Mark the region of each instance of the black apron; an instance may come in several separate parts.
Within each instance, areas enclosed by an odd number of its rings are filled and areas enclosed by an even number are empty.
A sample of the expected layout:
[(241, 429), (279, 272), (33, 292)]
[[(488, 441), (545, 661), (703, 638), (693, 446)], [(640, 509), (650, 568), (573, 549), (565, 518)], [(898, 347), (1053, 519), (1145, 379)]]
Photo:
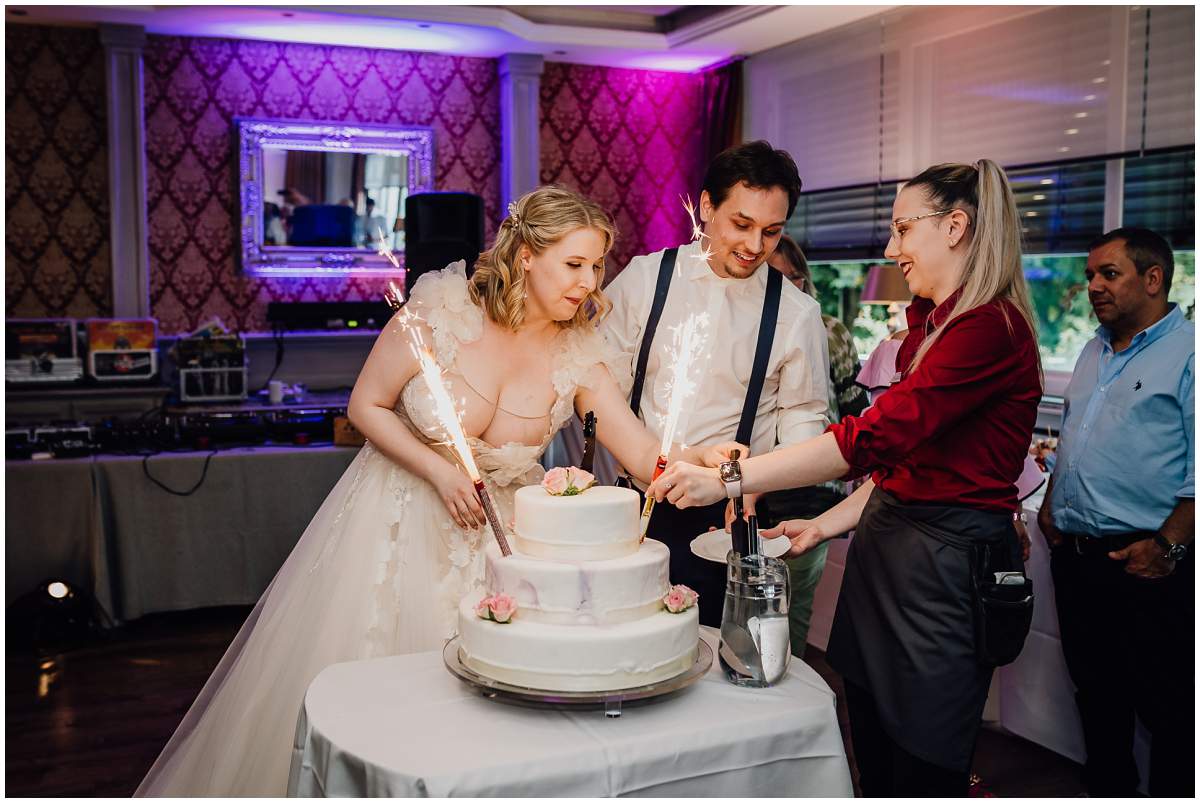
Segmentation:
[[(872, 692), (886, 733), (908, 753), (938, 766), (955, 771), (969, 771), (993, 669), (978, 660), (972, 571), (1002, 571), (1020, 567), (1019, 547), (1010, 515), (942, 505), (902, 503), (877, 486), (865, 506), (847, 553), (845, 572), (827, 650), (828, 663), (847, 680)], [(985, 546), (990, 556), (987, 568), (980, 565)]]
[[(711, 527), (724, 528), (725, 501), (708, 506), (680, 509), (665, 501), (655, 505), (647, 535), (667, 545), (670, 551), (670, 582), (686, 584), (697, 592), (700, 624), (720, 627), (727, 569), (722, 565), (699, 557), (691, 553), (690, 542)], [(767, 283), (752, 372), (735, 439), (740, 443), (749, 444), (773, 343), (781, 294), (782, 274), (764, 265), (768, 272)], [(650, 350), (668, 293), (678, 249), (665, 250), (661, 261), (654, 299), (641, 342), (630, 399), (631, 410), (640, 417), (640, 404)]]

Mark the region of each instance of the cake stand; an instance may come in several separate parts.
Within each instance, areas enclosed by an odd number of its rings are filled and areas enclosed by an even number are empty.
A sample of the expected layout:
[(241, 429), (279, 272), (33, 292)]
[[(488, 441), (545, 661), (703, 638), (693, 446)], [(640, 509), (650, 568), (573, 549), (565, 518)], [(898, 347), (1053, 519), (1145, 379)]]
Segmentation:
[(702, 638), (698, 638), (697, 655), (691, 667), (676, 676), (641, 686), (617, 690), (580, 692), (543, 690), (501, 682), (479, 674), (465, 665), (460, 658), (460, 637), (456, 635), (447, 642), (443, 650), (444, 663), (451, 673), (487, 698), (510, 704), (538, 707), (569, 707), (575, 709), (602, 709), (607, 717), (620, 717), (624, 705), (636, 705), (663, 699), (682, 690), (704, 676), (712, 665), (713, 653), (711, 646)]

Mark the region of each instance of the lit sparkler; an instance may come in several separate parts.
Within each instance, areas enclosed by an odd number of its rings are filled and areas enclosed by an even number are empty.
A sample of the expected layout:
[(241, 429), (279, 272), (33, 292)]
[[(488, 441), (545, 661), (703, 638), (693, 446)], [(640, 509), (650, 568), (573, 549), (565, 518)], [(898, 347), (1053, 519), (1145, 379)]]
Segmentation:
[[(657, 479), (666, 468), (667, 459), (685, 402), (696, 389), (697, 383), (692, 376), (692, 370), (705, 345), (707, 338), (708, 314), (691, 315), (682, 325), (674, 329), (672, 364), (672, 372), (668, 387), (669, 399), (659, 454), (652, 479)], [(653, 496), (647, 495), (640, 522), (640, 538), (644, 540), (655, 501)]]
[(690, 258), (706, 262), (715, 254), (709, 246), (705, 245), (703, 241), (711, 238), (702, 231), (700, 222), (696, 216), (696, 209), (689, 197), (679, 196), (684, 208), (688, 215), (692, 227), (691, 242), (701, 242), (701, 250)]
[[(421, 372), (432, 398), (434, 413), (450, 439), (447, 444), (452, 448), (472, 482), (479, 497), (490, 526), (503, 556), (510, 556), (512, 552), (498, 515), (475, 462), (456, 408), (442, 379), (441, 371), (428, 347), (424, 343), (419, 330), (406, 326), (402, 322), (401, 327), (409, 332), (412, 338), (410, 345), (419, 363)], [(392, 309), (399, 310), (400, 305), (395, 294), (399, 292), (393, 283), (389, 283), (390, 292), (384, 295)]]
[[(656, 479), (664, 472), (667, 465), (667, 457), (685, 400), (695, 390), (695, 382), (688, 377), (695, 358), (699, 355), (705, 338), (701, 330), (707, 326), (708, 315), (692, 315), (675, 333), (676, 338), (673, 363), (674, 369), (669, 388), (670, 397), (660, 450), (652, 477)], [(680, 199), (692, 225), (691, 241), (701, 243), (701, 251), (691, 257), (706, 262), (714, 255), (711, 248), (702, 242), (709, 237), (704, 233), (696, 216), (696, 209), (690, 198), (681, 195)], [(655, 502), (654, 497), (648, 495), (640, 519), (640, 540), (644, 541)]]

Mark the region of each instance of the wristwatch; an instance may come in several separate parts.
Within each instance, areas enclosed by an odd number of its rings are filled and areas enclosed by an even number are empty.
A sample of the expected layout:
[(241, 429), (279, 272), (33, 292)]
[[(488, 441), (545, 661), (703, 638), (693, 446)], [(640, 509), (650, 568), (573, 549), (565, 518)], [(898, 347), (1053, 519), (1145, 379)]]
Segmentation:
[(729, 498), (734, 498), (742, 495), (742, 476), (740, 464), (736, 459), (719, 464), (719, 476), (725, 487), (726, 495)]
[(1161, 533), (1155, 533), (1153, 537), (1154, 541), (1164, 550), (1166, 558), (1173, 561), (1177, 561), (1187, 556), (1188, 552), (1188, 545), (1174, 543), (1165, 538)]

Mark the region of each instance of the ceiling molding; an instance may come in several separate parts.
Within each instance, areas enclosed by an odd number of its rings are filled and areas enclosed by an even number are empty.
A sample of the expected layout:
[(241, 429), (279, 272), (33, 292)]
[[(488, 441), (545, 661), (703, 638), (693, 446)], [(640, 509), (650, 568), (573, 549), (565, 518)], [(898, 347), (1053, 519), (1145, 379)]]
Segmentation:
[[(27, 15), (5, 14), (8, 23), (77, 25), (116, 24), (143, 26), (151, 34), (234, 38), (417, 51), (494, 58), (509, 53), (538, 54), (547, 60), (598, 66), (690, 72), (718, 64), (737, 56), (748, 56), (894, 8), (890, 6), (665, 6), (545, 7), (553, 11), (527, 11), (532, 17), (563, 22), (540, 22), (502, 6), (435, 5), (391, 6), (332, 5), (186, 6), (175, 5), (43, 6), (16, 6)], [(612, 27), (618, 23), (648, 28), (651, 20), (656, 30), (631, 30)]]
[(712, 34), (721, 32), (775, 10), (775, 6), (738, 6), (722, 10), (685, 25), (666, 34), (668, 47), (677, 48)]

